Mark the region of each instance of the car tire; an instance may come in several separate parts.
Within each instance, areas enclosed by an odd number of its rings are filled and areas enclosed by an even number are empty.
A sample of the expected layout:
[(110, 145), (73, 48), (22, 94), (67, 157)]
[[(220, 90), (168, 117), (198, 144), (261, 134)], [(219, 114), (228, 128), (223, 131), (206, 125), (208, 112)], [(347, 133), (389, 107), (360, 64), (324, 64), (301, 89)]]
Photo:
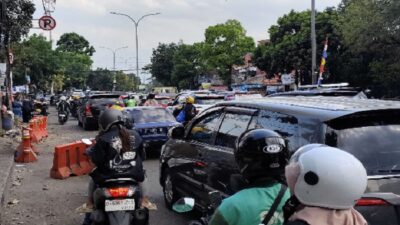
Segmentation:
[(82, 126), (85, 131), (89, 131), (90, 130), (90, 126), (84, 121), (82, 122)]
[(164, 173), (163, 186), (163, 194), (166, 207), (171, 210), (173, 205), (179, 198), (179, 197), (174, 186), (173, 181), (172, 175), (170, 173), (169, 169), (165, 169)]

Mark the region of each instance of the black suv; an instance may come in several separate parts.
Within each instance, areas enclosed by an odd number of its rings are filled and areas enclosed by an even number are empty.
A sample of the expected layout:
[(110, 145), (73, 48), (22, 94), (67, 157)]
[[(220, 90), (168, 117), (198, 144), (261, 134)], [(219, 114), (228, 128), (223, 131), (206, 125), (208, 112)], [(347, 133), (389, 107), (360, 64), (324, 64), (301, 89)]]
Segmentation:
[(207, 193), (217, 190), (227, 197), (238, 191), (237, 179), (240, 175), (233, 156), (233, 150), (237, 138), (245, 131), (256, 128), (264, 128), (276, 131), (286, 139), (290, 151), (293, 152), (303, 145), (311, 143), (322, 143), (343, 149), (355, 155), (366, 167), (369, 177), (367, 195), (357, 203), (357, 208), (367, 219), (370, 225), (388, 225), (399, 224), (399, 210), (400, 176), (400, 103), (393, 101), (372, 100), (341, 97), (289, 97), (280, 97), (257, 99), (250, 102), (238, 101), (220, 103), (196, 116), (185, 128), (174, 128), (170, 130), (170, 139), (163, 147), (160, 159), (160, 182), (163, 187), (165, 200), (168, 207), (180, 197), (185, 196), (195, 197), (198, 209), (203, 209), (207, 204)]
[(77, 113), (78, 117), (78, 125), (83, 127), (85, 131), (95, 128), (97, 128), (98, 124), (98, 118), (102, 111), (106, 109), (106, 108), (115, 104), (121, 105), (123, 106), (122, 100), (120, 98), (120, 94), (110, 93), (112, 94), (97, 94), (89, 95), (82, 99), (81, 100), (81, 105), (78, 109)]

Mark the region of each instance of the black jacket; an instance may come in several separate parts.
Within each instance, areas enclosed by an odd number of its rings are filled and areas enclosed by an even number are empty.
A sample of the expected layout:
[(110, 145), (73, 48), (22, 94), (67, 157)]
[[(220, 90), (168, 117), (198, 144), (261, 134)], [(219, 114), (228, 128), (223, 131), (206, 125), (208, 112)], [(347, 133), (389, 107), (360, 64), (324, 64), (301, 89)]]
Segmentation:
[(90, 175), (93, 179), (95, 183), (100, 184), (108, 179), (123, 178), (132, 178), (139, 182), (143, 181), (145, 177), (145, 173), (142, 162), (145, 157), (143, 148), (142, 139), (138, 133), (134, 130), (128, 130), (131, 137), (131, 142), (132, 150), (120, 155), (119, 151), (121, 147), (121, 142), (119, 136), (119, 130), (115, 125), (107, 132), (98, 137), (95, 144), (88, 153), (92, 161), (96, 166), (95, 170)]
[(308, 223), (301, 220), (294, 220), (296, 221), (291, 221), (284, 224), (285, 225), (310, 225)]
[(70, 106), (68, 102), (66, 101), (63, 101), (59, 102), (59, 103), (57, 107), (58, 112), (63, 112), (68, 114), (68, 113), (70, 110)]

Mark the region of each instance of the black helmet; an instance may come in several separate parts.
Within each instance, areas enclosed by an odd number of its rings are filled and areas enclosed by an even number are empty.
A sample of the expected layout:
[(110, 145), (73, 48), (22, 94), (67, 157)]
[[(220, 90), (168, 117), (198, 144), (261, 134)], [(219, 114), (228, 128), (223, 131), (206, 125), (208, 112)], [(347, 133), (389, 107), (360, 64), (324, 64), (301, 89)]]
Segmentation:
[(124, 123), (124, 117), (121, 111), (112, 109), (106, 109), (106, 110), (102, 112), (99, 118), (99, 127), (101, 131), (108, 131), (113, 125), (122, 124)]
[(276, 178), (282, 176), (289, 157), (288, 150), (286, 146), (285, 141), (278, 133), (267, 129), (255, 129), (244, 133), (238, 139), (235, 151), (234, 153), (236, 162), (244, 178), (250, 181), (262, 178)]

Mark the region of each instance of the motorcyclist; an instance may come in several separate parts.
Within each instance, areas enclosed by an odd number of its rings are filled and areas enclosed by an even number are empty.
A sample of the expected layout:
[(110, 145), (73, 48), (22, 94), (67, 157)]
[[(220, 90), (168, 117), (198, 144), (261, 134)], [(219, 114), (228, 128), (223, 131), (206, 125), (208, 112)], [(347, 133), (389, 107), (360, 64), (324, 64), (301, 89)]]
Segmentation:
[(286, 222), (285, 225), (367, 225), (367, 223), (360, 213), (353, 208), (354, 204), (360, 199), (367, 186), (367, 176), (366, 171), (362, 163), (351, 154), (339, 149), (320, 144), (311, 144), (301, 147), (291, 158), (289, 164), (286, 168), (285, 174), (292, 196), (285, 205), (284, 209)]
[[(178, 122), (180, 122), (184, 124), (185, 125), (196, 116), (196, 109), (194, 105), (193, 105), (195, 101), (194, 97), (190, 96), (187, 96), (185, 100), (185, 102), (182, 106), (178, 114), (176, 111), (174, 114), (177, 114), (176, 118)], [(178, 108), (177, 110), (179, 110)]]
[(134, 96), (132, 95), (131, 94), (128, 98), (128, 99), (125, 104), (127, 108), (128, 107), (135, 107), (137, 103)]
[[(134, 179), (138, 182), (143, 182), (145, 178), (145, 172), (143, 168), (142, 162), (145, 158), (145, 154), (143, 148), (142, 140), (139, 134), (133, 129), (127, 129), (123, 126), (127, 123), (121, 111), (111, 109), (107, 109), (99, 116), (99, 128), (100, 132), (96, 138), (96, 144), (88, 151), (91, 161), (95, 164), (96, 168), (92, 171), (90, 175), (92, 179), (89, 183), (89, 190), (87, 208), (93, 208), (93, 204), (95, 200), (101, 198), (100, 194), (95, 191), (98, 185), (104, 183), (107, 179), (124, 178), (130, 178)], [(90, 224), (90, 214), (86, 214), (84, 225)]]
[(72, 116), (77, 117), (77, 111), (80, 104), (80, 99), (79, 101), (80, 97), (78, 96), (73, 96), (73, 99), (70, 104), (71, 108), (71, 110)]
[(159, 104), (155, 99), (155, 94), (151, 93), (149, 94), (148, 94), (147, 98), (144, 104), (144, 106), (159, 106)]
[(70, 110), (70, 105), (67, 101), (67, 98), (65, 96), (61, 96), (63, 97), (60, 97), (60, 101), (57, 106), (58, 113), (65, 113), (67, 117), (68, 118)]
[(238, 139), (234, 153), (236, 162), (241, 173), (247, 184), (245, 188), (228, 198), (224, 199), (222, 203), (211, 218), (210, 225), (258, 225), (262, 224), (277, 225), (283, 224), (283, 213), (282, 208), (287, 199), (291, 196), (283, 182), (284, 169), (287, 163), (288, 157), (288, 151), (284, 139), (278, 134), (270, 130), (262, 129), (255, 129), (245, 133)]

